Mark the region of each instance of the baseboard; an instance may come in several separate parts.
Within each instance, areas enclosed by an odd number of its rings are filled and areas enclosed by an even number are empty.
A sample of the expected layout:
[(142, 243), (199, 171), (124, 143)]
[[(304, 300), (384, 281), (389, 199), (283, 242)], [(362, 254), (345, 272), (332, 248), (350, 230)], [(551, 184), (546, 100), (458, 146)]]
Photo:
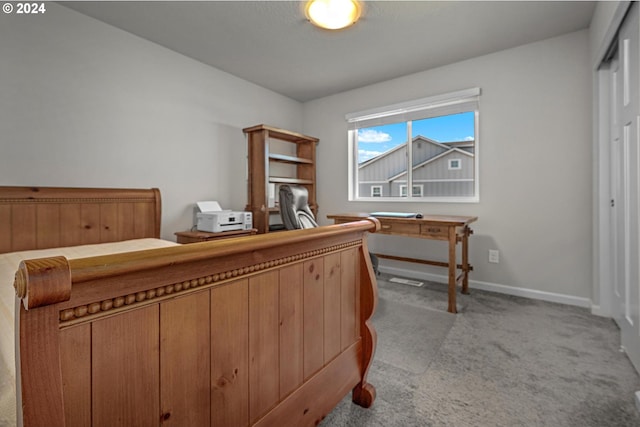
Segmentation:
[[(593, 312), (595, 307), (588, 298), (583, 298), (561, 294), (548, 292), (525, 288), (517, 288), (509, 286), (487, 282), (480, 281), (469, 279), (469, 285), (471, 290), (476, 289), (539, 300), (587, 308), (590, 308)], [(386, 273), (414, 279), (420, 279), (440, 283), (448, 283), (448, 276), (441, 275), (394, 267), (385, 266), (379, 265), (379, 271)]]
[(591, 304), (590, 309), (591, 307), (591, 313), (598, 316), (605, 317), (611, 317), (610, 313), (604, 311), (600, 305)]

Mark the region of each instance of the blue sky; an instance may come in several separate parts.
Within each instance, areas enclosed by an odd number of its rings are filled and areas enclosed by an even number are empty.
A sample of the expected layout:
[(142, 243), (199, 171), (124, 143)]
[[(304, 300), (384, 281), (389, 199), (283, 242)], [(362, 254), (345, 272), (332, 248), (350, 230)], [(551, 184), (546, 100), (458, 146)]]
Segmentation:
[[(420, 120), (414, 120), (412, 124), (413, 136), (421, 135), (439, 142), (474, 140), (474, 112), (466, 112), (464, 113), (456, 114)], [(394, 123), (386, 125), (359, 129), (358, 134), (358, 163), (362, 162), (381, 154), (398, 145), (406, 143), (406, 123)]]

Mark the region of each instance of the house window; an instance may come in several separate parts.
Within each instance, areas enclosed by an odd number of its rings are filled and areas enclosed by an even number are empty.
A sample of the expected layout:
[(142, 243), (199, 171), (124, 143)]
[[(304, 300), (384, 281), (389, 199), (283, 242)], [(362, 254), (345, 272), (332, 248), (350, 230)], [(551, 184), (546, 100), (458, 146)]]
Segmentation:
[[(423, 193), (423, 185), (413, 185), (413, 194), (412, 192), (413, 197), (422, 197)], [(401, 197), (406, 197), (407, 195), (407, 186), (405, 185), (401, 185), (400, 188)]]
[[(379, 200), (392, 201), (479, 202), (478, 122), (480, 88), (474, 88), (365, 111), (347, 115), (349, 148), (349, 200), (368, 200), (375, 196)], [(409, 195), (407, 188), (413, 188)], [(385, 195), (381, 193), (385, 186)]]

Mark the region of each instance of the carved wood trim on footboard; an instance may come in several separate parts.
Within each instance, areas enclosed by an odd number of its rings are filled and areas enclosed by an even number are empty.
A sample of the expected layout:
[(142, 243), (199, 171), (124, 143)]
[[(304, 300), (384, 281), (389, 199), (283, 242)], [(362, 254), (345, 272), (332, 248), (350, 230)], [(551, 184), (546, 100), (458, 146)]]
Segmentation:
[(375, 349), (376, 335), (370, 321), (377, 302), (377, 287), (366, 244), (366, 233), (379, 230), (379, 222), (373, 218), (353, 223), (91, 258), (70, 260), (60, 257), (22, 262), (15, 283), (20, 308), (16, 315), (18, 408), (19, 425), (32, 426), (201, 425), (222, 426), (301, 426), (317, 424), (351, 389), (353, 401), (368, 408), (375, 398), (375, 390), (366, 380)]

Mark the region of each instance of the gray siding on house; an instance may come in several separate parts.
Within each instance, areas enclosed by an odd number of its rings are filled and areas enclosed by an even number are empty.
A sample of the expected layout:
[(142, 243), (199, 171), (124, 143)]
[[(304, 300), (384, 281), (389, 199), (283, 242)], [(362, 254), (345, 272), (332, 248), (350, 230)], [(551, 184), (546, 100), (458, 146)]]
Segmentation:
[(419, 182), (414, 182), (414, 185), (423, 185), (423, 197), (472, 197), (474, 194), (474, 181), (455, 181), (453, 182), (429, 182), (425, 183)]
[[(418, 135), (413, 141), (413, 184), (422, 186), (423, 197), (468, 197), (474, 195), (474, 165), (474, 141), (464, 141), (449, 143), (439, 143)], [(406, 146), (400, 146), (375, 158), (368, 160), (360, 165), (358, 173), (358, 181), (359, 197), (370, 197), (372, 187), (377, 186), (382, 187), (382, 197), (401, 197), (401, 187), (407, 185), (406, 162)], [(461, 169), (449, 169), (449, 162), (452, 158), (460, 161)]]
[[(364, 182), (386, 180), (399, 174), (406, 171), (406, 147), (402, 145), (365, 162), (360, 165), (358, 173), (359, 181)], [(445, 145), (432, 141), (420, 136), (413, 139), (413, 164), (414, 166), (445, 152), (450, 148)]]
[[(358, 177), (360, 182), (375, 181), (385, 180), (406, 170), (406, 146), (401, 146), (382, 155), (377, 157), (372, 161), (366, 162), (359, 168)], [(381, 158), (384, 158), (384, 161), (376, 161)]]
[[(467, 154), (456, 151), (453, 151), (437, 159), (422, 166), (414, 168), (413, 173), (413, 181), (419, 180), (450, 179), (473, 179), (474, 175), (474, 158)], [(460, 160), (461, 165), (461, 169), (453, 170), (449, 170), (449, 160), (456, 159)]]
[(382, 187), (382, 197), (392, 197), (391, 188), (391, 183), (385, 182), (383, 183), (369, 183), (359, 184), (359, 197), (371, 197), (371, 191), (372, 187), (377, 186)]
[[(414, 182), (414, 185), (422, 185), (423, 189), (423, 197), (472, 197), (474, 194), (474, 181), (432, 182)], [(382, 197), (401, 197), (401, 186), (406, 185), (406, 181), (395, 181), (395, 182), (375, 184), (368, 183), (359, 185), (359, 197), (371, 197), (371, 187), (377, 185), (381, 186), (383, 192)]]
[(439, 155), (447, 151), (450, 148), (445, 145), (426, 139), (423, 137), (419, 136), (413, 139), (413, 145), (412, 153), (413, 159), (413, 165), (415, 166), (424, 162), (424, 161)]

